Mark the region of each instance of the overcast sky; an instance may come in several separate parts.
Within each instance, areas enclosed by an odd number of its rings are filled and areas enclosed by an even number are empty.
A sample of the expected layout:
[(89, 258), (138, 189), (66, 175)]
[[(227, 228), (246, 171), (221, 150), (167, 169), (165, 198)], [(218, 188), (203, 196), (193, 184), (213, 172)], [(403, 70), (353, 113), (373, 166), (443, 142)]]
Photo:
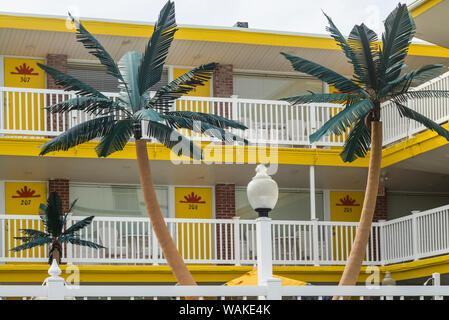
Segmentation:
[[(347, 35), (355, 24), (365, 23), (377, 32), (382, 32), (382, 21), (397, 5), (398, 1), (389, 0), (271, 0), (175, 0), (176, 17), (178, 25), (200, 25), (232, 27), (238, 21), (247, 21), (250, 28), (292, 32), (325, 34), (326, 20), (321, 10), (327, 13), (342, 32)], [(107, 0), (22, 0), (9, 1), (2, 0), (1, 11), (50, 15), (65, 15), (69, 9), (75, 16), (82, 17), (154, 22), (166, 0), (127, 0), (123, 1)], [(406, 0), (405, 3), (410, 4), (414, 0)]]

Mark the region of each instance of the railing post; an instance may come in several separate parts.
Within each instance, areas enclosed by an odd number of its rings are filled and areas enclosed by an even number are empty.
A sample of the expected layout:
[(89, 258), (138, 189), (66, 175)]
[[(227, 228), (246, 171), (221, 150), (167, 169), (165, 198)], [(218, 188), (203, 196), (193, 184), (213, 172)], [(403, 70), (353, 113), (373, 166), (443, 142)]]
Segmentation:
[[(69, 242), (67, 242), (65, 247), (66, 249), (65, 254), (67, 261), (68, 264), (73, 262), (72, 248), (72, 244)], [(67, 217), (66, 224), (66, 229), (68, 229), (72, 224), (72, 222), (70, 212)]]
[(267, 288), (267, 295), (265, 296), (259, 297), (259, 300), (282, 300), (282, 280), (277, 278), (271, 278), (264, 281)]
[[(5, 110), (5, 104), (4, 106), (5, 96), (4, 89), (2, 88), (0, 88), (0, 130), (2, 130), (6, 129), (5, 126), (5, 118), (4, 114)], [(0, 136), (4, 136), (5, 135), (0, 133)]]
[(158, 241), (155, 233), (153, 227), (151, 227), (152, 233), (152, 253), (153, 265), (159, 265), (158, 260)]
[[(441, 285), (441, 280), (440, 273), (433, 273), (432, 275), (433, 281), (433, 285), (436, 287), (440, 287)], [(443, 297), (441, 296), (434, 296), (434, 300), (443, 300)]]
[(241, 253), (240, 252), (241, 241), (240, 240), (240, 217), (236, 216), (234, 218), (233, 216), (234, 228), (234, 254), (235, 264), (236, 266), (240, 266)]
[(380, 264), (383, 266), (386, 264), (385, 258), (385, 250), (384, 245), (385, 247), (384, 225), (386, 221), (387, 220), (378, 220), (379, 229), (378, 230), (379, 237), (378, 241), (376, 245), (379, 245), (379, 251), (378, 251), (380, 256), (378, 259)]
[(315, 266), (318, 266), (320, 261), (319, 250), (319, 245), (318, 226), (318, 218), (313, 218), (312, 221), (312, 236), (313, 256), (313, 262)]
[(418, 260), (419, 256), (418, 254), (419, 252), (419, 232), (417, 222), (417, 215), (416, 217), (417, 212), (416, 211), (412, 211), (412, 254), (413, 258), (415, 261)]
[(232, 103), (231, 110), (231, 119), (235, 121), (237, 121), (239, 120), (238, 113), (238, 95), (232, 95), (231, 98), (232, 100), (231, 105)]
[(264, 285), (264, 281), (272, 278), (272, 245), (271, 218), (267, 217), (260, 217), (256, 219), (256, 222), (257, 260), (257, 265), (258, 285)]
[(52, 264), (48, 271), (50, 277), (46, 279), (47, 291), (48, 300), (64, 300), (65, 294), (65, 282), (63, 278), (58, 276), (61, 274), (61, 270), (56, 262), (55, 258)]

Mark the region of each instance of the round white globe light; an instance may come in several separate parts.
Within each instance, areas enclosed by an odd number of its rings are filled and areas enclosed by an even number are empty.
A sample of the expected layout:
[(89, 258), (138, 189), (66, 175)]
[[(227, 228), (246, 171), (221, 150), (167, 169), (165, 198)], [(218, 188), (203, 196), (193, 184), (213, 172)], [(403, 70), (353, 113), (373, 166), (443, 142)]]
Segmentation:
[(267, 174), (267, 169), (262, 163), (256, 167), (256, 174), (249, 183), (247, 187), (247, 194), (249, 202), (253, 209), (258, 212), (263, 211), (267, 212), (273, 209), (277, 203), (278, 197), (279, 192), (277, 183)]

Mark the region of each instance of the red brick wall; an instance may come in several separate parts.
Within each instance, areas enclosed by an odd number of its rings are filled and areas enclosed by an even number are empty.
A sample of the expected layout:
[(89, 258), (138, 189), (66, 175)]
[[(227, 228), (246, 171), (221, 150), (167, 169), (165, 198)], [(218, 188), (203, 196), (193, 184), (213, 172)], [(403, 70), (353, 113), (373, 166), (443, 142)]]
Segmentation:
[(213, 93), (214, 97), (231, 97), (233, 94), (233, 65), (220, 65), (214, 70), (213, 77)]
[[(67, 55), (59, 54), (48, 54), (46, 58), (46, 64), (51, 67), (65, 73), (67, 72)], [(57, 124), (59, 125), (59, 130), (68, 130), (68, 125), (66, 125), (66, 128), (63, 128), (63, 117), (65, 117), (66, 124), (68, 124), (68, 119), (67, 115), (47, 114), (47, 125), (49, 129), (56, 128)], [(56, 85), (55, 80), (51, 76), (47, 74), (47, 89), (62, 89), (61, 86)], [(64, 100), (68, 98), (68, 96), (58, 98), (56, 95), (47, 95), (47, 102), (48, 100), (50, 105)]]
[(51, 179), (53, 180), (49, 180), (49, 193), (55, 191), (57, 192), (60, 197), (62, 201), (63, 207), (63, 211), (64, 215), (68, 211), (70, 206), (69, 191), (69, 180), (65, 179)]
[[(48, 54), (46, 58), (46, 63), (47, 65), (65, 73), (67, 72), (67, 55), (59, 54)], [(61, 86), (56, 85), (54, 80), (51, 76), (47, 75), (47, 89), (61, 89)]]
[[(235, 215), (235, 184), (219, 184), (215, 186), (215, 219), (232, 219)], [(217, 256), (222, 259), (231, 258), (233, 249), (229, 246), (226, 246), (226, 243), (231, 244), (233, 237), (231, 227), (230, 225), (226, 231), (225, 227), (219, 225), (217, 228)]]
[(373, 219), (373, 221), (383, 220), (387, 220), (388, 217), (387, 212), (387, 193), (385, 189), (386, 188), (379, 188), (379, 190), (377, 198), (375, 211)]

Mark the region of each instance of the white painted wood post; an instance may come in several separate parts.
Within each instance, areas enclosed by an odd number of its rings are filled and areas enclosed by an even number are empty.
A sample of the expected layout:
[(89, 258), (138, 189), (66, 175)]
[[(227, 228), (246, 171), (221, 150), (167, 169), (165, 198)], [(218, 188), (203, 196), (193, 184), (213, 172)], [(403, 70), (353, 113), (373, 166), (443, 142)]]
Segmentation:
[(46, 279), (48, 300), (64, 300), (65, 286), (65, 282), (63, 278), (58, 276), (61, 274), (61, 270), (56, 262), (56, 260), (54, 259), (51, 266), (48, 271), (50, 277)]
[(413, 258), (415, 261), (418, 260), (419, 240), (419, 231), (418, 229), (416, 211), (412, 211), (412, 254)]
[(318, 219), (316, 218), (315, 217), (312, 221), (313, 225), (312, 226), (312, 236), (313, 256), (313, 262), (315, 266), (318, 266), (320, 261), (319, 250), (319, 245), (318, 226)]
[[(433, 281), (433, 285), (436, 287), (440, 287), (441, 285), (441, 280), (440, 273), (433, 273), (432, 275)], [(436, 296), (435, 295), (434, 300), (443, 300), (443, 296)]]
[[(6, 129), (5, 126), (5, 121), (4, 112), (5, 108), (4, 104), (5, 96), (7, 93), (4, 92), (3, 88), (0, 88), (0, 130), (2, 129)], [(3, 134), (0, 134), (0, 136), (3, 136)]]
[(236, 216), (234, 218), (233, 216), (234, 228), (234, 254), (235, 264), (236, 266), (240, 266), (241, 253), (240, 252), (241, 241), (240, 236), (240, 217)]
[(152, 245), (152, 255), (153, 265), (159, 265), (158, 258), (159, 260), (158, 253), (158, 249), (159, 243), (158, 245), (158, 240), (154, 231), (153, 227), (151, 225)]
[(231, 96), (232, 102), (232, 112), (231, 119), (235, 121), (239, 121), (238, 104), (238, 95), (233, 95)]
[(384, 234), (385, 224), (386, 220), (378, 220), (379, 226), (379, 232), (378, 234), (379, 240), (377, 243), (378, 246), (379, 244), (379, 250), (380, 258), (378, 257), (379, 264), (380, 263), (383, 267), (386, 263), (385, 254), (385, 238)]
[(272, 245), (271, 222), (271, 218), (267, 217), (260, 217), (256, 219), (256, 230), (257, 252), (257, 265), (258, 285), (264, 285), (265, 281), (272, 278)]
[(259, 297), (259, 300), (282, 300), (282, 283), (281, 279), (275, 278), (270, 278), (265, 281), (265, 285), (267, 286), (267, 293), (266, 297)]

